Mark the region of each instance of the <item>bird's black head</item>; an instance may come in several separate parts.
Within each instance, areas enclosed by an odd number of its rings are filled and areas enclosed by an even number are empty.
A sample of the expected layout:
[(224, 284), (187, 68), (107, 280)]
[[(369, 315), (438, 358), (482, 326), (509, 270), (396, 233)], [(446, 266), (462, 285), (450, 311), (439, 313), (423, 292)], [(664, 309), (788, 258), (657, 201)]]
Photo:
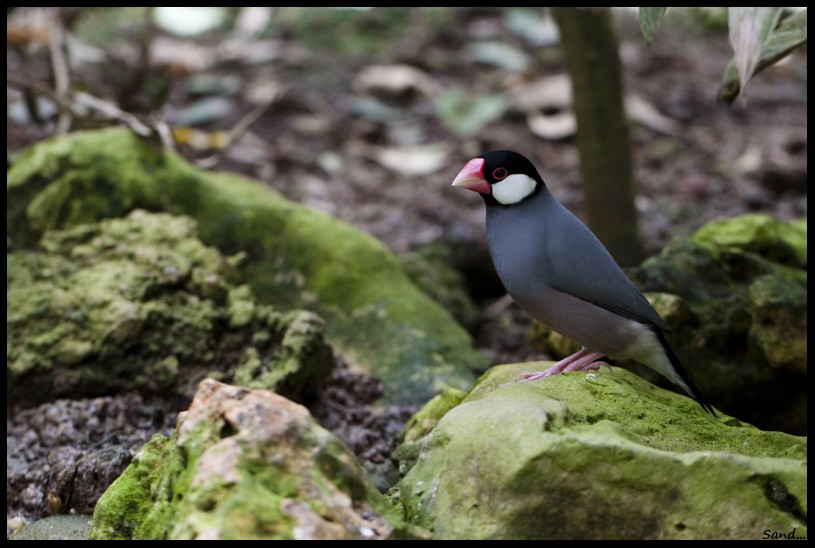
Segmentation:
[(516, 152), (503, 150), (489, 152), (468, 162), (455, 178), (452, 186), (460, 186), (480, 193), (487, 204), (494, 204), (507, 206), (519, 203), (534, 195), (545, 186), (543, 180), (534, 166), (527, 158)]

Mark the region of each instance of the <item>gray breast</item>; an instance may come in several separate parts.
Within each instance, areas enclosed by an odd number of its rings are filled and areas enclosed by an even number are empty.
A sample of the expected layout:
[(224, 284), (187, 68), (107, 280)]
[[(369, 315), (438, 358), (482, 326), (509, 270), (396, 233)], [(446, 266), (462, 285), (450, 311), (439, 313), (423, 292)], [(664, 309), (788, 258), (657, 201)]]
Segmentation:
[(560, 333), (593, 350), (621, 358), (639, 337), (650, 332), (648, 324), (668, 328), (647, 301), (619, 268), (602, 245), (583, 223), (561, 205), (545, 190), (529, 201), (509, 207), (492, 206), (487, 208), (487, 231), (489, 245), (495, 268), (508, 292), (528, 314)]

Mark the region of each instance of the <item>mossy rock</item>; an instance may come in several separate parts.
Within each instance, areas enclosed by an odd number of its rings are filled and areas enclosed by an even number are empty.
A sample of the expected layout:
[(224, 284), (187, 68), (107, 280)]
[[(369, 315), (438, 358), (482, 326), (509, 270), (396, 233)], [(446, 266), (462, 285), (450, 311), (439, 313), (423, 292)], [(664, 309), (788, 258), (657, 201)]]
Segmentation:
[(807, 485), (807, 439), (778, 432), (766, 432), (721, 413), (716, 418), (687, 397), (657, 387), (625, 369), (604, 367), (598, 371), (565, 373), (534, 382), (517, 382), (525, 372), (543, 369), (552, 363), (524, 363), (493, 367), (459, 405), (447, 411), (423, 440), (417, 460), (391, 496), (398, 501), (407, 521), (431, 531), (435, 539), (762, 539), (765, 531), (806, 537)]
[(137, 540), (179, 539), (240, 540), (346, 539), (351, 540), (402, 538), (412, 536), (396, 512), (370, 482), (348, 448), (332, 434), (318, 425), (305, 408), (271, 392), (232, 386), (208, 379), (203, 380), (188, 411), (181, 415), (172, 439), (158, 434), (138, 453), (129, 467), (103, 495), (96, 506), (90, 537), (96, 540), (128, 539)]
[(197, 239), (196, 223), (189, 218), (136, 210), (125, 217), (46, 232), (37, 250), (17, 250), (7, 255), (7, 378), (10, 401), (27, 406), (62, 397), (79, 398), (122, 392), (161, 393), (187, 402), (201, 379), (208, 376), (235, 380), (246, 386), (273, 389), (298, 400), (328, 379), (335, 364), (333, 352), (324, 339), (324, 321), (312, 312), (299, 310), (282, 312), (256, 302), (247, 285), (240, 284), (240, 256), (226, 257)]
[[(639, 267), (627, 270), (631, 277), (672, 329), (671, 343), (695, 383), (708, 400), (725, 411), (762, 428), (802, 434), (807, 432), (807, 219), (785, 222), (767, 215), (751, 214), (706, 223), (689, 237), (674, 240), (658, 255), (649, 258)], [(539, 324), (534, 324), (529, 333), (534, 344), (559, 359), (577, 350), (575, 344)], [(664, 387), (674, 388), (665, 378), (638, 364), (629, 362), (619, 364)]]
[(486, 369), (488, 359), (474, 348), (470, 337), (451, 315), (414, 285), (381, 242), (339, 220), (291, 202), (261, 183), (233, 174), (208, 172), (194, 167), (172, 151), (160, 149), (122, 128), (75, 133), (39, 144), (19, 156), (7, 175), (7, 223), (9, 243), (15, 249), (32, 249), (47, 230), (71, 227), (109, 217), (120, 217), (137, 208), (189, 216), (197, 221), (201, 240), (228, 255), (246, 252), (245, 275), (259, 302), (285, 308), (311, 309), (327, 320), (327, 338), (352, 366), (375, 375), (384, 380), (384, 403), (423, 403), (446, 387), (468, 388), (474, 380), (474, 372)]

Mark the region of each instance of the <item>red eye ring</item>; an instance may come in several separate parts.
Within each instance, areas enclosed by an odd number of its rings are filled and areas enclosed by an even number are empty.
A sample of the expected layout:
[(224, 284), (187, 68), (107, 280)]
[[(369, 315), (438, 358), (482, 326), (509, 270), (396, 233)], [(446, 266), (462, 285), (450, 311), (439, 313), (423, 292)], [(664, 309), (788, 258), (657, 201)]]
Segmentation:
[(506, 178), (509, 174), (506, 168), (502, 167), (498, 167), (493, 171), (492, 175), (495, 181), (500, 181)]

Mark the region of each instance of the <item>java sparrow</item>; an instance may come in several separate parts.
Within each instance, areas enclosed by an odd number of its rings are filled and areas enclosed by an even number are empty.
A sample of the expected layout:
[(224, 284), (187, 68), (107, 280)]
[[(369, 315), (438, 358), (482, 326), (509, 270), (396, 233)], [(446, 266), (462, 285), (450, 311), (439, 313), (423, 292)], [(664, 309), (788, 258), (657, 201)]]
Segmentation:
[(509, 294), (529, 315), (557, 332), (581, 345), (582, 349), (543, 372), (527, 374), (524, 380), (531, 381), (567, 371), (598, 369), (603, 357), (633, 360), (649, 367), (669, 379), (698, 401), (705, 410), (716, 414), (691, 380), (664, 336), (671, 330), (643, 295), (624, 273), (594, 234), (550, 193), (534, 165), (524, 155), (500, 149), (468, 161), (451, 184), (480, 193), (486, 205), (486, 230), (489, 249), (497, 273)]

